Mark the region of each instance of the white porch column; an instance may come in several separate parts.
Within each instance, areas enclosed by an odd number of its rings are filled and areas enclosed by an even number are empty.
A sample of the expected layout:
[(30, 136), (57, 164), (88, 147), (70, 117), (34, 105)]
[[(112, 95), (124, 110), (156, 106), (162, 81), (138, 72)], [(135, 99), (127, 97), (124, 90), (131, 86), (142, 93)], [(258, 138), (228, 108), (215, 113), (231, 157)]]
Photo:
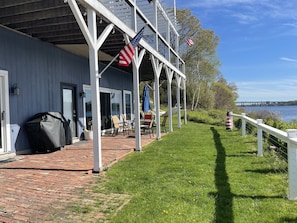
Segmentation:
[(181, 128), (181, 119), (180, 104), (180, 88), (181, 78), (180, 76), (176, 74), (175, 77), (176, 77), (177, 91), (177, 96), (176, 94), (177, 101), (177, 105), (178, 121), (178, 128)]
[(151, 85), (147, 85), (153, 92), (153, 101), (154, 99), (153, 104), (154, 105), (153, 110), (157, 111), (156, 110), (156, 96), (155, 83), (155, 79), (152, 83), (152, 85), (153, 87), (149, 86)]
[(184, 111), (184, 124), (187, 124), (187, 111), (186, 106), (187, 108), (186, 95), (186, 79), (183, 79), (183, 99), (184, 105), (183, 103)]
[[(98, 60), (98, 50), (93, 47), (89, 46), (89, 54), (90, 74), (92, 98), (92, 124), (94, 137), (93, 138), (93, 149), (94, 163), (93, 172), (98, 172), (102, 170), (102, 166), (101, 141), (101, 125), (100, 102), (99, 78), (96, 78), (99, 69)], [(87, 9), (87, 13), (88, 25), (92, 40), (95, 42), (97, 41), (97, 32), (96, 19), (96, 15), (95, 11), (91, 9)]]
[(139, 109), (140, 105), (139, 82), (139, 68), (146, 50), (142, 49), (138, 56), (138, 49), (135, 49), (135, 54), (132, 61), (133, 71), (133, 88), (134, 104), (135, 124), (135, 133), (136, 145), (135, 150), (137, 151), (141, 151), (142, 147), (141, 143), (141, 139), (140, 120), (140, 111)]
[(103, 167), (102, 163), (101, 144), (101, 125), (100, 102), (100, 98), (99, 79), (97, 78), (99, 69), (98, 60), (98, 51), (101, 46), (108, 36), (112, 29), (114, 25), (112, 24), (108, 25), (97, 40), (97, 33), (96, 14), (95, 9), (87, 8), (87, 17), (88, 27), (75, 0), (69, 0), (67, 1), (74, 16), (84, 36), (89, 47), (89, 55), (90, 77), (92, 97), (92, 115), (93, 137), (93, 149), (94, 163), (93, 172), (100, 172)]
[(172, 117), (172, 91), (171, 93), (172, 88), (172, 84), (173, 74), (174, 72), (167, 67), (164, 69), (166, 70), (167, 80), (168, 99), (168, 114), (169, 132), (173, 132)]
[[(186, 91), (186, 78), (183, 78), (183, 96), (184, 106), (183, 104), (184, 108), (184, 124), (187, 124), (187, 101), (186, 94), (187, 96)], [(185, 75), (185, 64), (182, 65), (183, 72)]]
[(154, 76), (155, 78), (154, 82), (155, 98), (156, 119), (156, 125), (157, 123), (156, 129), (156, 133), (157, 139), (160, 139), (161, 137), (160, 124), (160, 100), (159, 83), (159, 79), (162, 69), (163, 63), (159, 63), (158, 59), (154, 59), (156, 58), (151, 54), (151, 60), (154, 72)]

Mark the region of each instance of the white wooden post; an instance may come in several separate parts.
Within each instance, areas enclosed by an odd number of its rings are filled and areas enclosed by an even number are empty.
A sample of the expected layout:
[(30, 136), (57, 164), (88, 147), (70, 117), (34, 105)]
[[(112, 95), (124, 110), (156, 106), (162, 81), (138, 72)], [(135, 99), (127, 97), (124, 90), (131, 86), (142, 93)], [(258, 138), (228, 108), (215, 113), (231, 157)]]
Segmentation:
[(242, 136), (245, 137), (246, 135), (246, 119), (245, 118), (246, 114), (244, 113), (242, 113), (242, 120), (241, 118), (242, 122)]
[(258, 147), (258, 151), (257, 155), (259, 156), (263, 156), (263, 135), (262, 137), (263, 133), (262, 135), (263, 130), (262, 132), (262, 127), (259, 125), (262, 124), (262, 119), (257, 119), (257, 133)]
[[(101, 145), (101, 125), (100, 102), (100, 98), (99, 81), (96, 77), (98, 73), (98, 51), (92, 47), (89, 46), (89, 59), (91, 87), (92, 95), (92, 122), (94, 138), (93, 139), (93, 143), (94, 163), (93, 172), (100, 172), (103, 168), (102, 162)], [(96, 42), (97, 38), (96, 17), (96, 12), (92, 9), (87, 9), (88, 17), (88, 24), (89, 29), (93, 42)]]
[(287, 130), (288, 138), (289, 138), (287, 146), (288, 146), (287, 151), (288, 149), (288, 176), (289, 190), (288, 199), (291, 200), (297, 200), (297, 141), (295, 143), (290, 139), (294, 139), (297, 140), (297, 129), (289, 129)]
[(167, 86), (168, 94), (167, 92), (168, 96), (168, 120), (169, 128), (169, 132), (173, 132), (172, 117), (172, 95), (171, 91), (172, 83), (173, 74), (174, 72), (167, 67), (165, 67), (165, 69), (167, 77)]
[(153, 68), (155, 81), (154, 82), (155, 97), (154, 101), (155, 100), (156, 122), (156, 133), (157, 139), (159, 139), (161, 138), (160, 121), (160, 99), (159, 84), (159, 80), (163, 65), (163, 63), (160, 63), (158, 59), (154, 59), (156, 58), (151, 54), (151, 60)]
[(186, 79), (183, 79), (183, 93), (184, 97), (183, 95), (184, 101), (184, 106), (183, 104), (184, 110), (184, 124), (187, 124), (187, 110), (186, 95)]
[(139, 109), (140, 105), (139, 96), (139, 68), (141, 64), (143, 57), (145, 53), (145, 49), (142, 49), (139, 54), (137, 47), (135, 50), (135, 54), (132, 61), (133, 73), (133, 79), (134, 99), (134, 106), (135, 120), (135, 124), (134, 128), (135, 132), (136, 144), (135, 150), (137, 151), (141, 151), (142, 150), (141, 139), (140, 120), (140, 113)]
[(177, 90), (176, 88), (177, 92), (176, 98), (177, 100), (177, 107), (178, 123), (178, 128), (181, 128), (181, 118), (180, 103), (180, 91), (181, 77), (176, 74), (176, 78)]

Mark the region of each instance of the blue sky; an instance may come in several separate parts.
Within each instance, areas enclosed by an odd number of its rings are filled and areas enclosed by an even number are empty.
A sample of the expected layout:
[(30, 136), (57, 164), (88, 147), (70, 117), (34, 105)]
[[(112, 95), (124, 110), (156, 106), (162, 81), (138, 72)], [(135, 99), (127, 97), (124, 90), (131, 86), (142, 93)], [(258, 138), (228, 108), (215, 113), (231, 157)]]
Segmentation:
[[(222, 64), (220, 69), (227, 82), (234, 82), (238, 88), (239, 97), (238, 101), (282, 101), (297, 100), (297, 0), (176, 0), (176, 4), (177, 8), (189, 8), (192, 12), (200, 21), (204, 29), (209, 29), (214, 30), (215, 34), (221, 39), (218, 48), (218, 55)], [(169, 6), (173, 7), (173, 0), (165, 0)]]

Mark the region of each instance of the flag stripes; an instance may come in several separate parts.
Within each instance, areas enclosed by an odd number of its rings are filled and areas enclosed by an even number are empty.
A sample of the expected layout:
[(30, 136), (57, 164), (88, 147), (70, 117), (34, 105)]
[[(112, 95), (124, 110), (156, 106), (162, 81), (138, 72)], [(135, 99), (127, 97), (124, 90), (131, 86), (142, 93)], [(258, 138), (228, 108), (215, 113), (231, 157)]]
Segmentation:
[(119, 56), (119, 60), (118, 65), (121, 66), (129, 66), (133, 58), (135, 53), (135, 49), (140, 41), (143, 35), (145, 26), (143, 27), (129, 43), (120, 51)]
[(119, 54), (119, 66), (129, 66), (129, 65), (131, 62), (133, 58), (135, 51), (134, 53), (134, 49), (131, 43), (130, 43), (124, 47), (125, 48), (121, 50)]
[(190, 46), (194, 45), (194, 43), (192, 39), (190, 38), (188, 38), (187, 41), (187, 45)]

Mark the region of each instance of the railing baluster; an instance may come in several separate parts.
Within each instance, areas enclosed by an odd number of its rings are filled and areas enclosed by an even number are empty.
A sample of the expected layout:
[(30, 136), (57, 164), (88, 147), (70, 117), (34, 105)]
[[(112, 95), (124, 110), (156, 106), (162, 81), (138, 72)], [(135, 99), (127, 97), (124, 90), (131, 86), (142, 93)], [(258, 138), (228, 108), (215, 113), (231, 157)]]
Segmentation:
[(295, 141), (297, 140), (297, 130), (295, 129), (288, 129), (287, 132), (289, 141), (288, 139), (288, 174), (289, 192), (288, 199), (291, 200), (297, 200), (297, 143), (290, 139), (295, 139)]
[(257, 155), (259, 156), (263, 156), (263, 131), (261, 126), (262, 122), (262, 119), (257, 119), (257, 136), (258, 146), (258, 150)]
[(246, 114), (244, 113), (242, 113), (242, 136), (245, 137), (246, 135), (246, 119), (245, 118)]

